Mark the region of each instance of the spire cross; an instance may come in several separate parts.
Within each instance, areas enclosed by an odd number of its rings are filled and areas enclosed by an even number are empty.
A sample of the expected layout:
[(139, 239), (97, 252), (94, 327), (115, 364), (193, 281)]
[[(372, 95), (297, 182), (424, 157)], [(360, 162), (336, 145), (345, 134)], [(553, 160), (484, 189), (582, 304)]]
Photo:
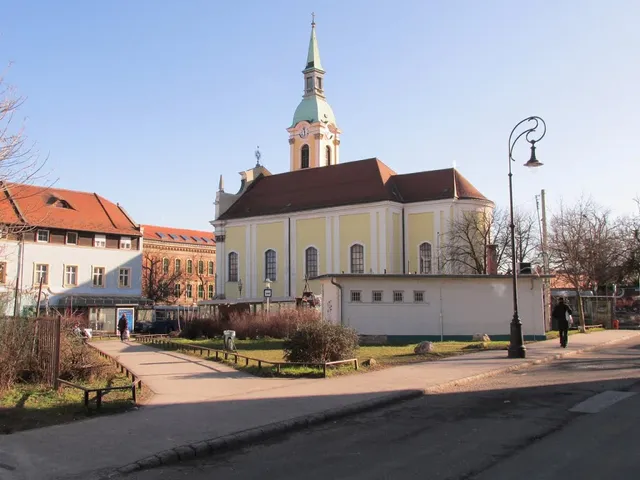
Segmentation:
[(258, 146), (255, 152), (255, 156), (257, 160), (256, 166), (260, 166), (260, 163), (261, 153)]
[(315, 14), (316, 13), (312, 12), (312, 26), (315, 26)]

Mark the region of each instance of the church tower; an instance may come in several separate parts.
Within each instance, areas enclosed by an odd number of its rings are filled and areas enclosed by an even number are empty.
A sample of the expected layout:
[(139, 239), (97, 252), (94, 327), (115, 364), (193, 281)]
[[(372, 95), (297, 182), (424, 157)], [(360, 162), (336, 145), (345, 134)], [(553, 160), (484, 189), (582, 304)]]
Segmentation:
[(337, 126), (332, 109), (326, 100), (324, 76), (325, 72), (322, 68), (315, 29), (315, 20), (313, 18), (306, 67), (302, 72), (304, 77), (304, 92), (303, 97), (295, 112), (291, 126), (287, 129), (289, 133), (290, 155), (290, 170), (293, 171), (307, 168), (320, 167), (337, 164), (339, 160), (340, 131)]

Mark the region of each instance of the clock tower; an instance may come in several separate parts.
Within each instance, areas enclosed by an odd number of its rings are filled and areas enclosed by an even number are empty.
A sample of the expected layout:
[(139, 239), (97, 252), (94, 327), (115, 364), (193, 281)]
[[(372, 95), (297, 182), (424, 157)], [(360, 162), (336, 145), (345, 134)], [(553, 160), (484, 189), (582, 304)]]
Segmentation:
[(306, 66), (302, 73), (304, 77), (304, 92), (303, 97), (295, 112), (291, 126), (287, 130), (289, 134), (290, 154), (290, 171), (302, 169), (327, 166), (337, 164), (339, 160), (340, 131), (337, 126), (332, 109), (326, 100), (324, 77), (325, 72), (322, 68), (315, 29), (315, 19), (311, 25), (311, 33)]

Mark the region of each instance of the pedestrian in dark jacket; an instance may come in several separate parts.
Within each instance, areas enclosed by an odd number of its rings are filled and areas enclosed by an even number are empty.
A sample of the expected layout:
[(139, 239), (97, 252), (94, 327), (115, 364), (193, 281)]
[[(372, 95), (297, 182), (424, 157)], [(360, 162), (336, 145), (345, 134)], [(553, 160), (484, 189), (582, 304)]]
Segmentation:
[(128, 322), (126, 317), (123, 313), (118, 322), (118, 330), (120, 333), (120, 337), (121, 341), (125, 341), (125, 332), (127, 331), (128, 327)]
[(558, 326), (561, 347), (566, 348), (568, 339), (569, 320), (569, 316), (572, 315), (572, 309), (565, 303), (564, 298), (560, 298), (557, 304), (554, 308), (552, 312), (552, 318), (555, 319)]

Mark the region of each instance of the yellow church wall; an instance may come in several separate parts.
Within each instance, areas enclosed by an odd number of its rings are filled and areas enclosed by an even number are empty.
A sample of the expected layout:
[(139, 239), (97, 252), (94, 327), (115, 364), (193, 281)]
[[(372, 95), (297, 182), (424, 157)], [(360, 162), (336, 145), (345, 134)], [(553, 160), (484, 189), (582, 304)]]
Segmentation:
[(390, 250), (390, 255), (392, 268), (388, 273), (402, 273), (402, 251), (403, 247), (402, 242), (402, 236), (401, 213), (391, 213), (391, 240), (389, 244), (393, 246), (393, 250)]
[(339, 220), (340, 252), (340, 270), (346, 273), (350, 272), (350, 246), (354, 243), (361, 243), (364, 247), (364, 261), (365, 273), (368, 273), (371, 266), (371, 246), (370, 213), (358, 214), (340, 215)]
[(227, 276), (225, 279), (225, 296), (228, 298), (239, 298), (238, 282), (228, 282), (228, 254), (233, 251), (238, 253), (238, 278), (242, 280), (243, 285), (247, 286), (247, 279), (245, 273), (245, 268), (247, 259), (246, 254), (246, 226), (226, 227), (225, 250), (226, 258), (219, 260), (225, 262), (225, 269)]
[[(305, 250), (310, 246), (314, 246), (318, 251), (318, 274), (326, 273), (326, 257), (327, 253), (326, 238), (326, 217), (314, 218), (297, 220), (296, 225), (296, 270), (297, 276), (295, 288), (295, 292), (296, 296), (300, 296), (303, 292), (306, 272), (305, 267)], [(310, 281), (309, 286), (314, 293), (319, 293), (320, 285), (319, 281)]]
[(418, 253), (419, 245), (425, 241), (430, 243), (432, 247), (432, 253), (435, 253), (434, 222), (434, 216), (433, 212), (424, 212), (420, 213), (408, 214), (407, 219), (408, 249), (407, 255), (408, 265), (408, 271), (412, 272), (419, 272), (419, 258)]
[(285, 225), (284, 221), (277, 221), (270, 223), (264, 223), (256, 225), (256, 264), (257, 277), (256, 279), (258, 292), (262, 292), (266, 271), (265, 251), (272, 248), (276, 253), (276, 279), (270, 279), (274, 297), (280, 297), (285, 296), (285, 269), (287, 252), (285, 250)]

